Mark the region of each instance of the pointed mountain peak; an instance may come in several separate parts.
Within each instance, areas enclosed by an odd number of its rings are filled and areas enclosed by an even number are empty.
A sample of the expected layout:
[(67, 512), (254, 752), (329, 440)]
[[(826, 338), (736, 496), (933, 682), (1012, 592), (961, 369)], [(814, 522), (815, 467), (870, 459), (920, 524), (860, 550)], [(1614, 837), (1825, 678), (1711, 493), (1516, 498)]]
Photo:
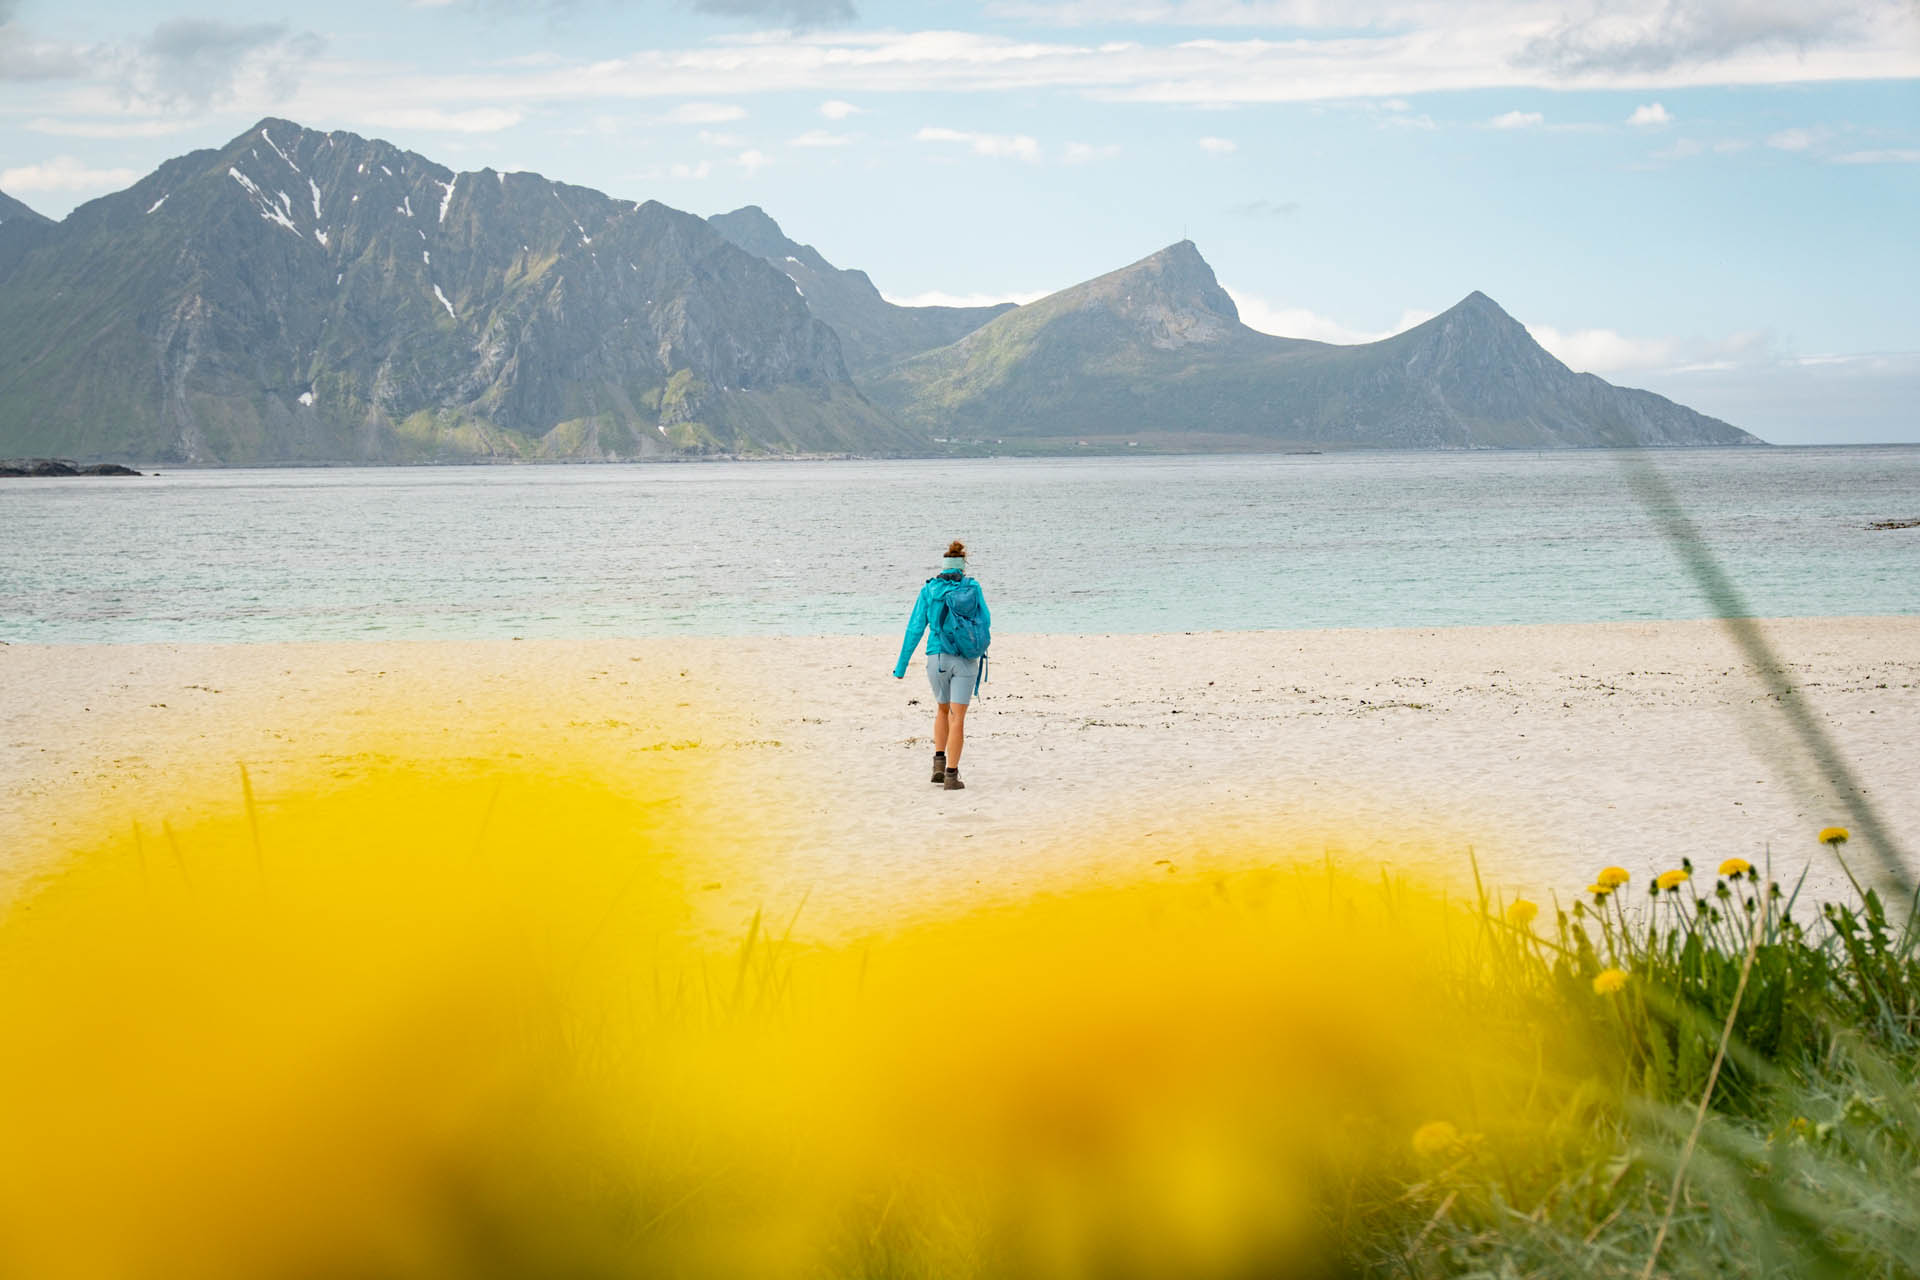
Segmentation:
[(1485, 294), (1475, 290), (1454, 306), (1423, 323), (1374, 345), (1425, 351), (1424, 358), (1442, 365), (1462, 361), (1483, 366), (1489, 361), (1505, 361), (1510, 368), (1566, 370), (1564, 366), (1534, 338), (1527, 328)]
[(800, 245), (786, 236), (778, 223), (758, 205), (747, 205), (726, 214), (714, 215), (708, 219), (709, 224), (724, 237), (739, 247), (755, 255), (778, 263), (789, 257), (799, 258), (816, 269), (831, 269), (809, 246)]
[(1239, 320), (1237, 308), (1194, 243), (1183, 239), (1137, 262), (1066, 292), (1072, 294), (1085, 289), (1092, 296), (1104, 296), (1128, 308), (1145, 307), (1207, 314), (1235, 323)]
[(304, 127), (287, 119), (268, 116), (257, 121), (245, 131), (231, 139), (225, 149), (230, 150), (244, 146), (255, 147), (267, 142), (290, 153), (308, 133)]
[(1475, 290), (1436, 319), (1451, 317), (1471, 320), (1478, 323), (1525, 328), (1484, 292)]
[(745, 226), (752, 225), (771, 230), (775, 234), (784, 234), (777, 221), (760, 206), (750, 203), (726, 214), (716, 215), (715, 220), (727, 220)]

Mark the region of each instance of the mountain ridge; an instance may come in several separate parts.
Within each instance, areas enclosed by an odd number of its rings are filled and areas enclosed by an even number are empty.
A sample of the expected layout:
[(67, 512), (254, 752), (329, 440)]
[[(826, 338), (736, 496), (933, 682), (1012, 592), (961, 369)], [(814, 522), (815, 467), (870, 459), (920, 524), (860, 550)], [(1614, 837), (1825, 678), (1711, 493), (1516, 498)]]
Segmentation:
[(917, 443), (853, 387), (832, 331), (809, 314), (786, 278), (734, 246), (693, 215), (520, 173), (456, 172), (384, 141), (267, 118), (224, 146), (174, 158), (128, 189), (82, 205), (15, 263), (0, 299), (0, 345), (24, 355), (0, 371), (0, 452), (128, 457), (169, 462), (415, 461), (502, 458), (633, 458), (707, 452), (907, 451)]
[(224, 145), (172, 158), (127, 189), (85, 203), (56, 224), (27, 208), (0, 222), (0, 454), (208, 464), (638, 459), (710, 455), (931, 454), (990, 439), (1041, 452), (1105, 443), (1174, 450), (1312, 447), (1474, 448), (1756, 443), (1748, 433), (1657, 396), (1570, 371), (1479, 290), (1434, 319), (1376, 343), (1339, 346), (1250, 329), (1190, 240), (1020, 307), (914, 308), (887, 302), (862, 270), (838, 268), (754, 205), (709, 218), (522, 173), (453, 170), (387, 142), (268, 117)]
[(1046, 441), (1149, 436), (1157, 446), (1204, 434), (1266, 447), (1367, 445), (1399, 448), (1572, 447), (1759, 443), (1746, 432), (1648, 392), (1615, 387), (1592, 375), (1575, 373), (1539, 346), (1521, 324), (1478, 290), (1423, 324), (1377, 342), (1344, 346), (1265, 334), (1247, 327), (1195, 246), (1185, 239), (1124, 267), (1003, 314), (949, 346), (890, 365), (865, 385), (870, 397), (912, 426), (936, 435)]
[(811, 312), (837, 332), (850, 371), (857, 376), (916, 353), (946, 345), (1013, 307), (1012, 303), (975, 307), (909, 307), (886, 300), (864, 270), (837, 268), (812, 246), (789, 239), (776, 221), (757, 205), (748, 205), (724, 214), (709, 216), (708, 223), (738, 246), (770, 263), (792, 280)]
[(31, 222), (50, 223), (54, 221), (4, 191), (0, 191), (0, 224), (17, 219), (24, 219)]
[(50, 235), (57, 223), (6, 193), (0, 190), (0, 285), (4, 283), (16, 265)]

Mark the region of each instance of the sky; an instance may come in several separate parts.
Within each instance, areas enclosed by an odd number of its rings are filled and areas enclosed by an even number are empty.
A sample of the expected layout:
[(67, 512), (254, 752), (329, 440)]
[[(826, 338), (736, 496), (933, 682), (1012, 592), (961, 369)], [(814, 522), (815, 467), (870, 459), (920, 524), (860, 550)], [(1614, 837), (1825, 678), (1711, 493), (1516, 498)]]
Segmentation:
[(1252, 326), (1287, 336), (1355, 343), (1394, 333), (1482, 290), (1573, 368), (1661, 392), (1779, 443), (1920, 441), (1920, 9), (1916, 0), (949, 0), (338, 0), (321, 6), (254, 0), (0, 0), (0, 189), (52, 217), (132, 182), (174, 154), (222, 144), (265, 115), (383, 138), (458, 169), (522, 170), (706, 215), (756, 203), (839, 266), (861, 268), (896, 302), (1030, 300), (1192, 238)]

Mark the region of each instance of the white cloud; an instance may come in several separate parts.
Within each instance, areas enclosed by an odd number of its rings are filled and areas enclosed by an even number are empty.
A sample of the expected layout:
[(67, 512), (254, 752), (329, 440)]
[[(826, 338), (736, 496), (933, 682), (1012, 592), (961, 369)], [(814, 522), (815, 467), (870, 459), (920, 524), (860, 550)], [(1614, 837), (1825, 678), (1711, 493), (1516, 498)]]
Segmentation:
[(161, 21), (135, 43), (103, 47), (91, 59), (116, 77), (125, 102), (141, 103), (168, 113), (197, 113), (215, 104), (238, 108), (248, 101), (278, 101), (292, 94), (325, 50), (326, 40), (311, 31), (296, 32), (284, 21), (232, 21), (211, 18), (171, 17)]
[(750, 175), (772, 162), (770, 157), (760, 150), (751, 148), (741, 152), (734, 160)]
[(1603, 375), (1624, 371), (1691, 372), (1773, 362), (1776, 358), (1770, 336), (1762, 331), (1743, 331), (1721, 338), (1633, 337), (1611, 329), (1586, 329), (1563, 331), (1547, 325), (1528, 325), (1529, 331), (1538, 343), (1573, 370)]
[(1672, 122), (1673, 117), (1661, 103), (1657, 101), (1636, 107), (1627, 119), (1626, 124), (1637, 127), (1662, 127)]
[(513, 127), (522, 121), (524, 115), (520, 111), (498, 108), (477, 108), (466, 110), (448, 111), (431, 108), (396, 108), (374, 110), (357, 114), (354, 119), (362, 123), (385, 128), (477, 134), (498, 132)]
[(191, 127), (192, 121), (184, 119), (74, 120), (40, 117), (29, 121), (25, 127), (30, 131), (47, 135), (102, 139), (150, 138), (170, 136)]
[(675, 163), (668, 167), (667, 176), (675, 180), (690, 181), (704, 180), (711, 175), (712, 165), (710, 161), (703, 160), (695, 164)]
[(1838, 164), (1877, 164), (1920, 163), (1920, 149), (1880, 149), (1876, 150), (1863, 150), (1844, 153), (1832, 157), (1832, 162)]
[[(1759, 366), (1779, 361), (1770, 336), (1760, 331), (1739, 332), (1723, 338), (1633, 337), (1611, 329), (1562, 330), (1546, 325), (1527, 326), (1536, 341), (1573, 370), (1605, 376), (1624, 371), (1672, 373)], [(1392, 328), (1376, 329), (1354, 326), (1306, 308), (1278, 304), (1228, 286), (1227, 290), (1247, 327), (1278, 336), (1347, 345), (1380, 341), (1431, 319), (1435, 312), (1406, 308)]]
[(852, 140), (849, 135), (837, 134), (821, 129), (814, 129), (805, 132), (789, 140), (788, 145), (806, 148), (831, 148), (849, 145)]
[(831, 121), (841, 121), (853, 115), (862, 113), (863, 109), (850, 103), (838, 99), (822, 102), (818, 109), (820, 115)]
[(1284, 306), (1229, 286), (1224, 286), (1239, 312), (1242, 323), (1258, 331), (1278, 336), (1344, 345), (1374, 342), (1404, 331), (1431, 318), (1434, 313), (1415, 309), (1404, 309), (1396, 325), (1385, 330), (1372, 330), (1352, 327), (1306, 308)]
[(1098, 145), (1074, 141), (1070, 141), (1065, 148), (1063, 156), (1064, 163), (1072, 165), (1091, 163), (1098, 160), (1112, 158), (1120, 154), (1121, 148), (1116, 144)]
[(683, 124), (715, 124), (732, 122), (745, 118), (748, 114), (747, 110), (739, 105), (707, 102), (688, 102), (675, 107), (667, 112), (662, 118), (665, 122)]
[(1238, 144), (1232, 140), (1215, 136), (1206, 136), (1198, 139), (1197, 144), (1201, 150), (1218, 155), (1229, 154), (1238, 151)]
[(914, 307), (933, 306), (970, 308), (996, 305), (1009, 302), (1019, 305), (1025, 305), (1048, 295), (1050, 291), (1042, 290), (996, 294), (987, 293), (955, 294), (937, 290), (902, 296), (883, 294), (886, 300), (899, 306)]
[(917, 141), (964, 144), (973, 154), (998, 158), (1014, 158), (1030, 163), (1037, 163), (1041, 157), (1041, 148), (1034, 138), (1024, 135), (1004, 135), (973, 132), (936, 127), (923, 127), (914, 135)]
[(728, 132), (711, 131), (702, 129), (695, 136), (704, 145), (727, 149), (743, 148), (748, 145), (745, 136)]
[(1798, 152), (1811, 149), (1825, 138), (1826, 134), (1824, 130), (1816, 128), (1791, 128), (1771, 134), (1766, 140), (1767, 146), (1775, 149), (1792, 152)]
[(1492, 118), (1488, 123), (1492, 128), (1504, 130), (1521, 129), (1539, 126), (1544, 123), (1544, 115), (1539, 112), (1526, 112), (1518, 110), (1512, 110)]
[(89, 168), (75, 157), (63, 155), (44, 162), (0, 171), (0, 189), (15, 191), (105, 192), (129, 186), (142, 176), (139, 171), (128, 168)]
[[(1904, 0), (1811, 0), (1750, 10), (1728, 0), (1683, 5), (1673, 0), (1620, 0), (1603, 14), (1591, 4), (1568, 9), (1550, 0), (1460, 6), (1435, 0), (1360, 0), (1340, 7), (1310, 0), (1121, 0), (1144, 21), (1195, 19), (1230, 26), (1257, 12), (1305, 34), (1189, 37), (1185, 30), (1122, 42), (946, 30), (864, 30), (738, 35), (592, 58), (532, 58), (460, 68), (441, 68), (426, 53), (401, 51), (389, 61), (299, 57), (275, 44), (248, 54), (218, 96), (232, 114), (283, 114), (313, 120), (353, 120), (374, 111), (575, 110), (630, 100), (679, 101), (668, 121), (716, 125), (745, 113), (729, 99), (762, 93), (808, 93), (844, 106), (874, 93), (1003, 94), (1049, 88), (1090, 98), (1207, 106), (1268, 102), (1401, 102), (1413, 95), (1479, 89), (1621, 91), (1650, 97), (1684, 87), (1920, 79), (1920, 9)], [(124, 120), (151, 95), (124, 89), (143, 55), (140, 41), (128, 41), (60, 64), (83, 88), (37, 110), (67, 119)], [(1404, 112), (1383, 116), (1381, 127), (1431, 128), (1432, 120)], [(0, 76), (5, 74), (19, 50), (0, 46)], [(189, 104), (175, 103), (162, 116), (189, 114)]]

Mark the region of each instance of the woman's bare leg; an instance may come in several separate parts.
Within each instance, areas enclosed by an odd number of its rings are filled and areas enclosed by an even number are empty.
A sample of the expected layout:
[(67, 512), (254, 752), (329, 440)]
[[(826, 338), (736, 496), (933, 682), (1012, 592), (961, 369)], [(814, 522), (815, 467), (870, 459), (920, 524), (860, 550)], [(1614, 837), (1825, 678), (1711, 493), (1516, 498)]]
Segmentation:
[(945, 730), (943, 735), (936, 729), (936, 743), (944, 742), (948, 769), (957, 770), (964, 743), (964, 722), (968, 704), (944, 704), (940, 710), (946, 720)]
[(940, 702), (937, 706), (934, 718), (933, 735), (934, 748), (936, 752), (945, 752), (949, 733), (949, 718), (950, 704)]

